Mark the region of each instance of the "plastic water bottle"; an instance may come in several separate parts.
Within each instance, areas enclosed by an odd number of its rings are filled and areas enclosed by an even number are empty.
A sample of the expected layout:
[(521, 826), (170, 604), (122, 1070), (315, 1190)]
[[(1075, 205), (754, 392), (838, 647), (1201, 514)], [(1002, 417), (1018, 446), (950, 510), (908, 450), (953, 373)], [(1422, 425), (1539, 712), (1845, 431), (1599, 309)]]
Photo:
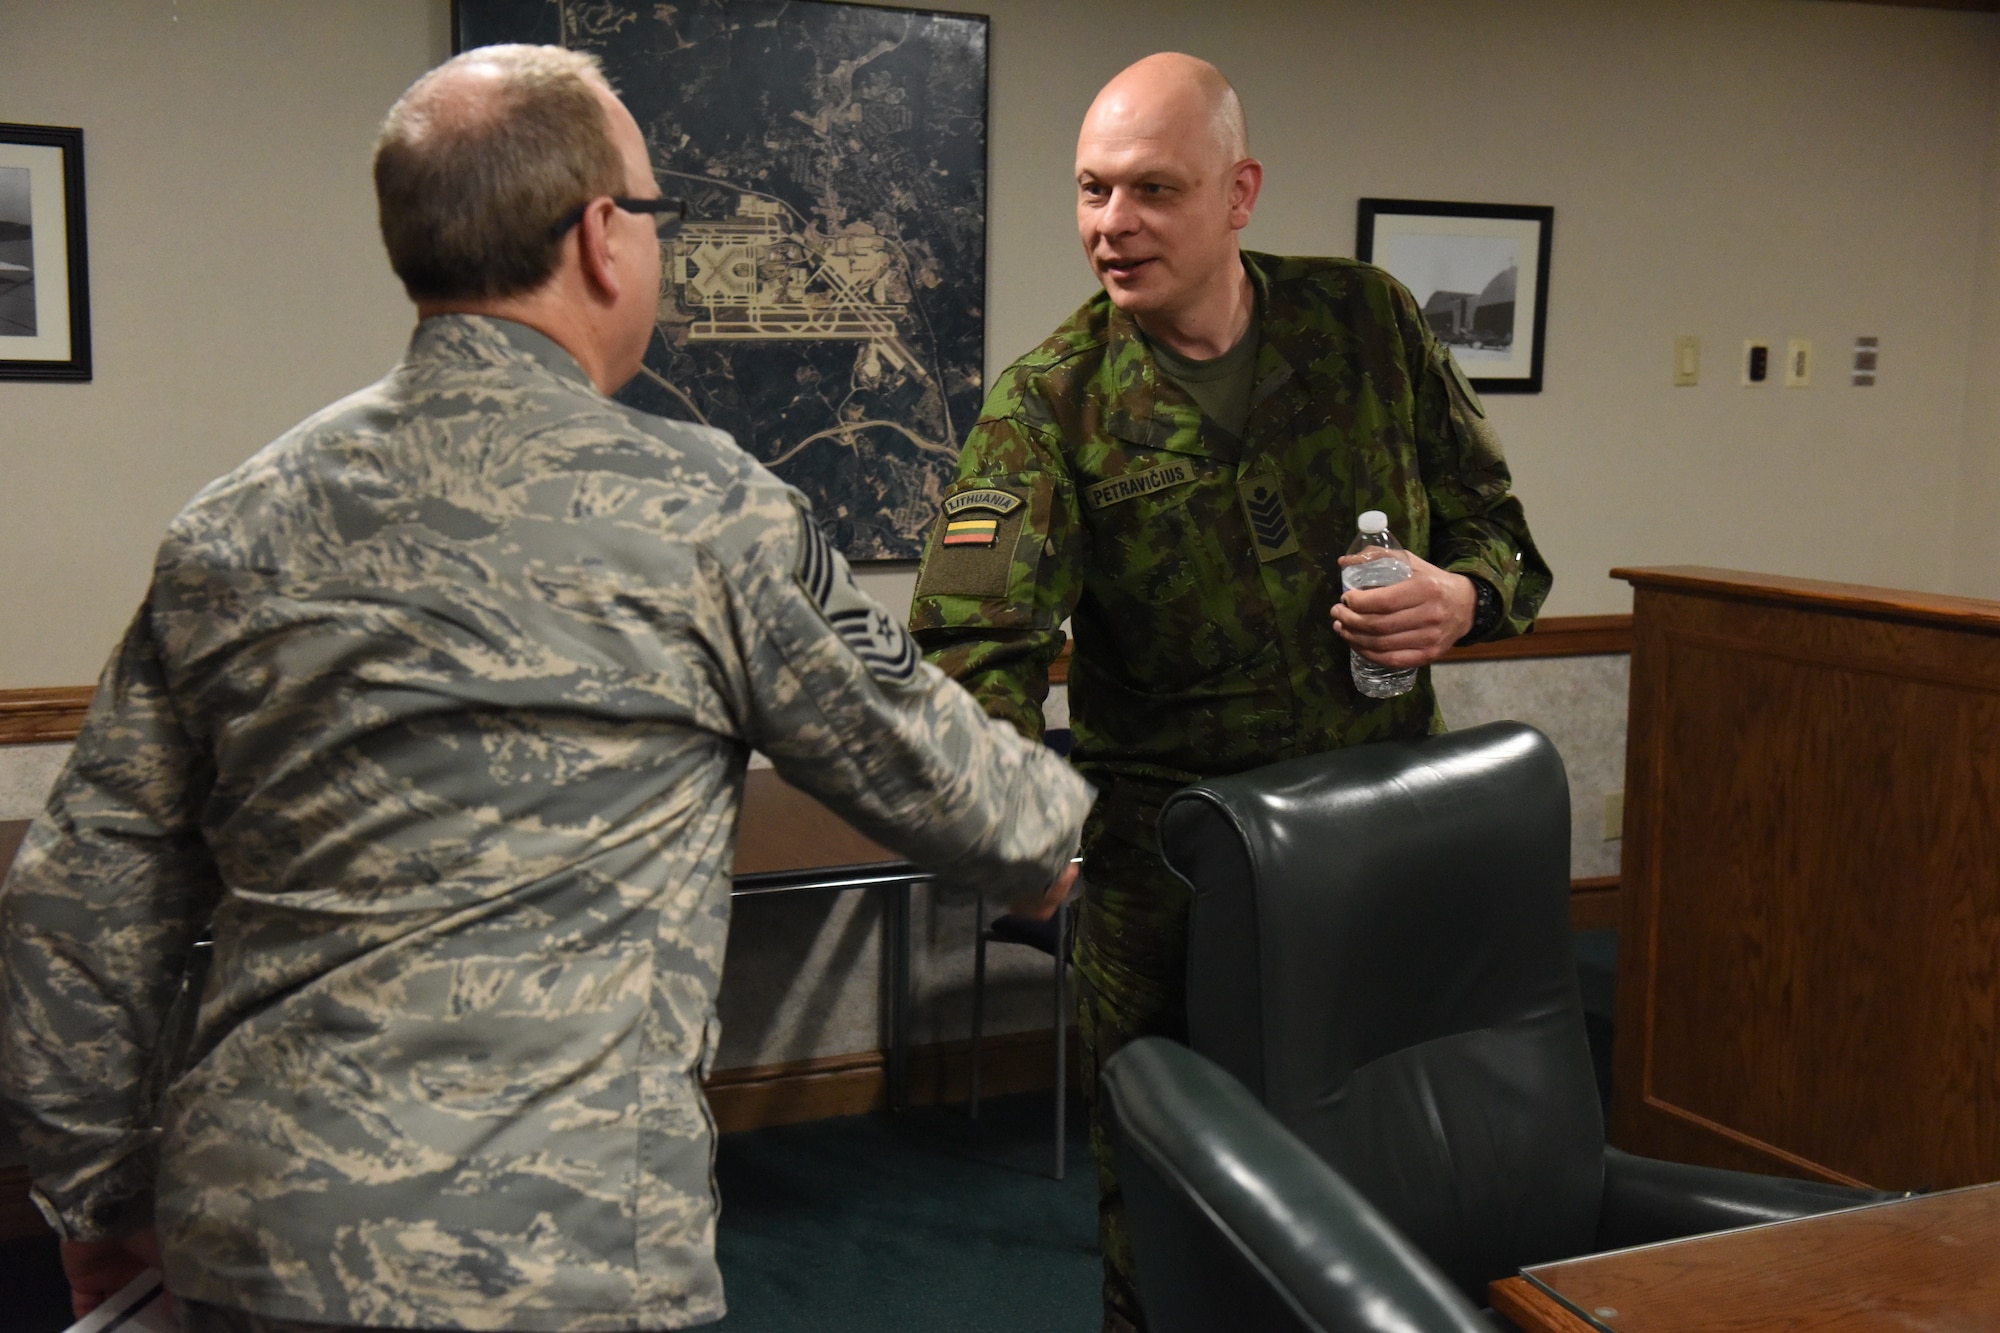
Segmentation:
[[(1411, 578), (1412, 568), (1402, 556), (1403, 549), (1388, 528), (1386, 513), (1376, 509), (1362, 513), (1357, 520), (1358, 533), (1348, 549), (1348, 556), (1365, 555), (1365, 560), (1341, 566), (1342, 587), (1349, 590), (1382, 587)], [(1370, 698), (1391, 698), (1412, 690), (1417, 668), (1400, 669), (1379, 665), (1350, 648), (1351, 671), (1356, 690)]]

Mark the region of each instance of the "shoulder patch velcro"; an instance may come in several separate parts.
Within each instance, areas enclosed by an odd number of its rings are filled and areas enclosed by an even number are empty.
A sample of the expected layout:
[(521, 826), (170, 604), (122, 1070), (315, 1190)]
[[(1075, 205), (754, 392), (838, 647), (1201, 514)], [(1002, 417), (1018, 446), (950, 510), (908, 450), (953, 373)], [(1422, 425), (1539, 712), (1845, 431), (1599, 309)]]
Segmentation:
[(886, 685), (903, 686), (915, 677), (920, 659), (917, 648), (902, 623), (859, 589), (846, 562), (807, 512), (799, 511), (802, 534), (796, 578), (846, 647), (860, 659), (871, 676)]
[(1465, 406), (1477, 417), (1483, 419), (1485, 415), (1483, 404), (1455, 356), (1448, 349), (1440, 348), (1440, 354), (1446, 365), (1448, 374)]

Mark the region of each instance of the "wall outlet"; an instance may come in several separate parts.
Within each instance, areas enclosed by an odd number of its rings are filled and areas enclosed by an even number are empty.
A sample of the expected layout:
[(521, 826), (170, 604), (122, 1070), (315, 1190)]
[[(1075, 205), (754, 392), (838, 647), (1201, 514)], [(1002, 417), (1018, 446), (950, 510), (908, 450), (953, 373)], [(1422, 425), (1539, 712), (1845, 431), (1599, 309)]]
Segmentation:
[(1758, 340), (1746, 340), (1744, 344), (1742, 383), (1746, 387), (1765, 383), (1769, 374), (1769, 343)]
[(1700, 356), (1700, 338), (1692, 335), (1681, 335), (1674, 339), (1674, 369), (1673, 384), (1678, 388), (1698, 385)]
[(1811, 382), (1812, 343), (1807, 339), (1793, 338), (1788, 341), (1783, 383), (1789, 388), (1809, 387)]
[(1855, 339), (1851, 383), (1858, 387), (1872, 387), (1876, 382), (1879, 351), (1879, 338), (1875, 336), (1860, 336)]
[(1624, 792), (1620, 790), (1604, 794), (1603, 798), (1602, 821), (1602, 835), (1604, 841), (1622, 840), (1624, 815)]

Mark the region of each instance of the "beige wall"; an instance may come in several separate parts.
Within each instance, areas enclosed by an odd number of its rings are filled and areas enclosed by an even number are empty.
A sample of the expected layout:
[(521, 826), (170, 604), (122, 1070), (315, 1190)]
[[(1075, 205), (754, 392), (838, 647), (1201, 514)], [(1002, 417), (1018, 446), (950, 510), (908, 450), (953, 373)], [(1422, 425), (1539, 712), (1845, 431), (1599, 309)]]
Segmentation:
[[(1551, 613), (1620, 611), (1627, 593), (1603, 576), (1613, 564), (1691, 561), (2000, 596), (2000, 555), (1985, 523), (2000, 485), (1999, 328), (1974, 316), (2000, 296), (1994, 149), (2000, 16), (1795, 0), (1255, 0), (1224, 7), (1193, 0), (992, 0), (993, 34), (989, 368), (1026, 349), (1091, 289), (1070, 225), (1068, 171), (1076, 119), (1101, 79), (1146, 50), (1172, 45), (1216, 58), (1242, 85), (1270, 185), (1248, 242), (1272, 250), (1344, 253), (1358, 194), (1550, 203), (1557, 208), (1546, 393), (1492, 401), (1538, 535), (1559, 573)], [(88, 137), (97, 380), (85, 386), (0, 383), (0, 688), (76, 683), (92, 677), (137, 596), (159, 528), (193, 490), (314, 407), (380, 373), (407, 335), (408, 313), (378, 254), (366, 186), (365, 157), (376, 118), (405, 83), (449, 50), (445, 0), (75, 0), (0, 0), (0, 119), (85, 126)], [(1736, 387), (1736, 353), (1749, 337), (1811, 337), (1821, 356), (1811, 390)], [(1848, 389), (1842, 364), (1855, 334), (1883, 338), (1882, 385)], [(1674, 334), (1704, 338), (1704, 382), (1692, 390), (1668, 386)], [(874, 580), (886, 601), (907, 599), (907, 570)], [(1867, 535), (1883, 525), (1911, 535), (1892, 544)]]
[(93, 678), (144, 589), (152, 551), (167, 521), (197, 489), (317, 407), (380, 376), (409, 335), (410, 310), (380, 253), (367, 166), (382, 112), (418, 74), (450, 53), (446, 3), (399, 0), (65, 0), (0, 0), (0, 120), (84, 127), (95, 377), (89, 384), (0, 383), (0, 688), (85, 683)]
[(1954, 590), (1989, 597), (2000, 596), (2000, 106), (1995, 107), (1991, 120), (1984, 175), (1985, 195), (1979, 268), (1974, 287), (1974, 318), (1969, 344), (1968, 384), (1962, 465), (1955, 518)]
[[(1217, 60), (1244, 92), (1268, 186), (1248, 243), (1281, 252), (1347, 252), (1358, 195), (1548, 203), (1557, 208), (1545, 393), (1490, 400), (1539, 539), (1557, 571), (1553, 614), (1627, 610), (1627, 589), (1603, 577), (1614, 564), (1695, 562), (1932, 589), (1951, 586), (1953, 494), (1965, 429), (1967, 349), (2000, 50), (2000, 17), (1799, 0), (1572, 0), (1561, 2), (1307, 0), (1237, 6), (1102, 0), (1087, 7), (995, 3), (992, 349), (1000, 353), (1032, 343), (1089, 287), (1069, 231), (1066, 179), (1076, 119), (1096, 83), (1144, 51), (1172, 45)], [(1821, 360), (1812, 389), (1739, 388), (1735, 364), (1744, 338), (1812, 338)], [(1852, 390), (1839, 372), (1857, 334), (1883, 339), (1884, 377), (1875, 390)], [(1703, 383), (1689, 390), (1670, 386), (1672, 337), (1683, 332), (1704, 339)], [(1916, 535), (1893, 549), (1865, 535), (1880, 522)], [(2000, 597), (2000, 569), (1957, 586)]]

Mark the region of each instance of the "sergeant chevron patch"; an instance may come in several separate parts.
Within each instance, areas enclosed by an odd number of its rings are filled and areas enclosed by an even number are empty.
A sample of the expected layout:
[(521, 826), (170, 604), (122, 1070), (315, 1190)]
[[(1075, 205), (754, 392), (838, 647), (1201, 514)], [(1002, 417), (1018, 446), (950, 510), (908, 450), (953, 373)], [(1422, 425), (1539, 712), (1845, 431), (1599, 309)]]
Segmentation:
[(807, 594), (824, 610), (831, 592), (835, 576), (835, 553), (819, 524), (807, 512), (799, 510), (802, 532), (797, 577)]
[(1239, 479), (1239, 493), (1260, 561), (1267, 563), (1298, 552), (1298, 543), (1282, 494), (1274, 478), (1267, 472)]
[(834, 549), (817, 523), (804, 510), (800, 511), (802, 534), (796, 578), (849, 650), (859, 658), (872, 677), (889, 686), (905, 686), (916, 676), (919, 659), (917, 648), (902, 624), (859, 589), (844, 558)]

